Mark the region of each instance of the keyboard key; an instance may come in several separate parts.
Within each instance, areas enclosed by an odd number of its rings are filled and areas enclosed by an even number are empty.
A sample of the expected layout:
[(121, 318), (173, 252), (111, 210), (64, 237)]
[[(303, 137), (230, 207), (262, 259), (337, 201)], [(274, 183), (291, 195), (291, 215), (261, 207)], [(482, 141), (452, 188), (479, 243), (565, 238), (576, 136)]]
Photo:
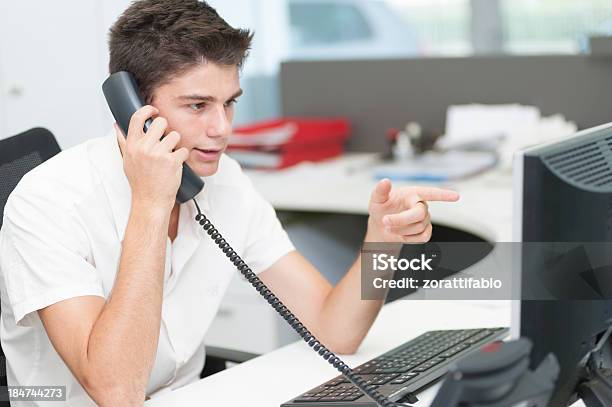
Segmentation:
[(389, 383), (394, 384), (402, 384), (418, 375), (418, 373), (414, 372), (408, 374), (404, 374), (398, 377)]
[(327, 387), (334, 387), (340, 384), (346, 383), (350, 383), (348, 379), (347, 379), (342, 376), (338, 377), (329, 381), (322, 386)]
[(318, 401), (320, 397), (314, 396), (308, 393), (306, 393), (301, 396), (293, 400), (295, 402), (311, 402)]
[(479, 342), (489, 336), (493, 334), (494, 333), (488, 330), (486, 330), (472, 337), (465, 341), (465, 343), (470, 345)]
[(382, 385), (392, 380), (400, 374), (395, 373), (397, 374), (384, 375), (380, 375), (375, 378), (371, 383), (371, 384), (378, 385)]
[(462, 344), (456, 346), (441, 354), (440, 356), (443, 357), (447, 358), (452, 356), (470, 347), (469, 346), (468, 344)]
[(379, 364), (380, 363), (375, 363), (377, 364), (369, 364), (360, 366), (352, 370), (356, 373), (363, 374), (367, 374), (372, 373), (376, 369)]
[(418, 367), (414, 369), (414, 372), (423, 372), (444, 361), (444, 358), (436, 358), (428, 361)]
[(326, 396), (319, 399), (318, 401), (321, 402), (328, 402), (341, 401), (344, 399), (341, 397), (333, 396), (329, 395), (331, 396)]
[(377, 368), (371, 373), (381, 373), (386, 374), (393, 373), (397, 373), (399, 372), (397, 367), (387, 367), (385, 368)]

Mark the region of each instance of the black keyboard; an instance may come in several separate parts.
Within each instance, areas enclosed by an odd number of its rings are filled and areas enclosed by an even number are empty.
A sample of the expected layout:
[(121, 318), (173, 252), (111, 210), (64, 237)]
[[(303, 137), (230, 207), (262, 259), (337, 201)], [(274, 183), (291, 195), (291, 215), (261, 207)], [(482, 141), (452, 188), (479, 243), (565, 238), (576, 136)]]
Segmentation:
[[(508, 332), (508, 328), (486, 328), (484, 329), (452, 330), (430, 331), (395, 348), (353, 369), (357, 373), (370, 384), (376, 386), (377, 390), (394, 402), (409, 400), (414, 397), (413, 393), (444, 376), (452, 363), (481, 348), (485, 345), (505, 337)], [(281, 407), (322, 407), (326, 406), (341, 407), (376, 407), (375, 403), (367, 396), (364, 395), (351, 383), (341, 375), (281, 405)]]

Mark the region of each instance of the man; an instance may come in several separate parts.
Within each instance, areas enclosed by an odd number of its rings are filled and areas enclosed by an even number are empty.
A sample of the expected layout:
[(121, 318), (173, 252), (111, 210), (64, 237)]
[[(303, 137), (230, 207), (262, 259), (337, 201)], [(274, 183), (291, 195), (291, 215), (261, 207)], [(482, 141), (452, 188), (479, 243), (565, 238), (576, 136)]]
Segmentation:
[[(257, 193), (236, 162), (223, 154), (231, 129), (235, 102), (240, 95), (239, 73), (253, 37), (248, 31), (233, 29), (206, 4), (192, 0), (142, 0), (134, 2), (110, 29), (110, 72), (126, 70), (134, 74), (146, 105), (133, 115), (126, 140), (118, 129), (109, 137), (92, 140), (58, 155), (26, 175), (8, 200), (0, 239), (2, 319), (0, 335), (8, 363), (8, 380), (11, 385), (67, 385), (67, 405), (138, 406), (147, 398), (197, 380), (204, 363), (204, 335), (217, 310), (222, 294), (235, 272), (234, 267), (194, 221), (195, 209), (192, 201), (179, 206), (175, 201), (184, 161), (205, 181), (205, 189), (194, 199), (252, 269), (331, 351), (354, 353), (376, 317), (382, 301), (360, 301), (359, 257), (336, 287), (332, 287), (318, 271), (294, 249), (270, 205)], [(426, 200), (456, 201), (456, 192), (430, 188), (393, 189), (387, 179), (377, 185), (371, 196), (366, 241), (389, 242), (421, 242), (429, 240), (432, 231)], [(148, 118), (155, 119), (146, 134), (141, 129)]]

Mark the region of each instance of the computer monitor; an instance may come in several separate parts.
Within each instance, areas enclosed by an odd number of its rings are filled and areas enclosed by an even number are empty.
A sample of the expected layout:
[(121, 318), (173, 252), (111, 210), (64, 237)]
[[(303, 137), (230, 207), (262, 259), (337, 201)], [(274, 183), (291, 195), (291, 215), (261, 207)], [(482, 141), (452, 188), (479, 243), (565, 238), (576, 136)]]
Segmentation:
[[(533, 242), (612, 242), (612, 123), (581, 132), (561, 140), (527, 149), (517, 154), (514, 164), (514, 241), (522, 243), (523, 248)], [(572, 404), (577, 399), (580, 386), (591, 378), (584, 368), (586, 358), (612, 323), (612, 301), (607, 299), (577, 300), (566, 298), (562, 300), (531, 300), (515, 301), (513, 306), (512, 327), (513, 336), (525, 336), (533, 340), (532, 368), (538, 365), (548, 353), (553, 352), (559, 360), (561, 371), (551, 403), (552, 407)], [(520, 270), (522, 294), (525, 294), (526, 282), (537, 270), (527, 264), (523, 250)], [(584, 298), (582, 291), (574, 298)], [(601, 368), (612, 368), (604, 362)], [(588, 290), (577, 286), (575, 290)], [(609, 392), (612, 387), (606, 383)]]

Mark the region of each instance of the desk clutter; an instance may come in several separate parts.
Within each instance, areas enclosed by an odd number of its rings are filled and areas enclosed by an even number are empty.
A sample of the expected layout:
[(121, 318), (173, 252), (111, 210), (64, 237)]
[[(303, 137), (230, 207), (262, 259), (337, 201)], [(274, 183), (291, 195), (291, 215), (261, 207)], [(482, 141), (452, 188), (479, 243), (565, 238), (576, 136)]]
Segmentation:
[(465, 178), (479, 174), (495, 166), (497, 162), (497, 156), (493, 153), (474, 151), (451, 151), (442, 153), (433, 151), (430, 151), (404, 161), (391, 161), (385, 164), (377, 165), (373, 167), (373, 175), (375, 179), (380, 179), (387, 178), (391, 180), (404, 181), (443, 182)]
[(421, 128), (419, 123), (409, 122), (403, 130), (391, 129), (387, 132), (387, 149), (383, 155), (384, 161), (373, 168), (374, 179), (388, 178), (392, 180), (438, 182), (467, 178), (499, 165), (502, 169), (511, 170), (513, 156), (516, 150), (574, 134), (577, 126), (560, 115), (544, 117), (537, 107), (514, 104), (502, 105), (475, 105), (450, 106), (447, 113), (445, 134), (441, 134)]
[(230, 138), (227, 153), (245, 167), (263, 169), (279, 169), (289, 167), (304, 161), (316, 162), (341, 155), (344, 150), (344, 145), (350, 134), (350, 123), (343, 118), (327, 119), (301, 118), (286, 118), (261, 122), (235, 129)]
[(537, 107), (516, 104), (490, 105), (471, 104), (451, 106), (447, 110), (445, 134), (437, 144), (437, 148), (445, 150), (468, 149), (488, 149), (497, 153), (500, 159), (500, 165), (507, 169), (511, 168), (514, 153), (519, 149), (540, 144), (574, 134), (577, 130), (577, 126), (561, 114), (546, 116)]

